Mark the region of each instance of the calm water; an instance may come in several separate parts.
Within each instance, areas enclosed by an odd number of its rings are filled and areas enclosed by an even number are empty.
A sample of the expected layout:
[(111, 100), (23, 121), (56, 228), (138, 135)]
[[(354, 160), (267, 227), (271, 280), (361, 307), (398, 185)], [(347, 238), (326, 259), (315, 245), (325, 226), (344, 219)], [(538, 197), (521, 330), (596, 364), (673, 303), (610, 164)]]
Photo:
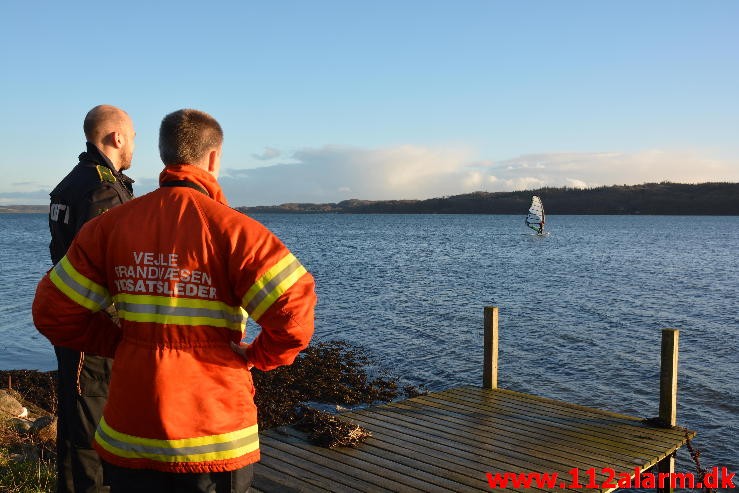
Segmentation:
[[(549, 216), (550, 236), (541, 238), (528, 234), (521, 217), (511, 216), (405, 215), (258, 215), (258, 219), (280, 236), (315, 276), (318, 284), (317, 339), (344, 339), (366, 348), (380, 370), (386, 369), (410, 383), (437, 390), (462, 384), (479, 384), (481, 378), (483, 305), (499, 305), (501, 334), (499, 386), (639, 416), (656, 416), (658, 405), (660, 328), (681, 328), (678, 422), (700, 432), (694, 443), (701, 451), (704, 465), (724, 465), (739, 471), (739, 317), (737, 308), (739, 283), (739, 217)], [(54, 369), (53, 349), (33, 328), (29, 310), (36, 282), (48, 268), (48, 233), (45, 215), (0, 215), (0, 369), (29, 368)], [(678, 454), (678, 469), (692, 470), (686, 449)]]

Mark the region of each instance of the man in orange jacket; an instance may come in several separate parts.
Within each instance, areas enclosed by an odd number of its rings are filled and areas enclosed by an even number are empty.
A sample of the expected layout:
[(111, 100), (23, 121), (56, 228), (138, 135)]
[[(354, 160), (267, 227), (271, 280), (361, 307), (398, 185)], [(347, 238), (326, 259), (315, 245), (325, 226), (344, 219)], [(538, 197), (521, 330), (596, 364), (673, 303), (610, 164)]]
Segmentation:
[[(252, 479), (252, 464), (259, 460), (257, 417), (250, 367), (266, 370), (291, 363), (313, 334), (315, 297), (313, 278), (278, 238), (257, 222), (228, 207), (218, 182), (223, 135), (220, 125), (211, 116), (197, 110), (181, 110), (165, 116), (160, 127), (159, 150), (164, 164), (159, 189), (114, 209), (84, 225), (64, 258), (40, 281), (33, 306), (34, 324), (53, 344), (115, 358), (108, 400), (92, 444), (109, 467), (111, 492), (247, 491)], [(249, 315), (262, 329), (250, 345), (241, 343)], [(103, 311), (112, 301), (118, 310), (120, 328)]]

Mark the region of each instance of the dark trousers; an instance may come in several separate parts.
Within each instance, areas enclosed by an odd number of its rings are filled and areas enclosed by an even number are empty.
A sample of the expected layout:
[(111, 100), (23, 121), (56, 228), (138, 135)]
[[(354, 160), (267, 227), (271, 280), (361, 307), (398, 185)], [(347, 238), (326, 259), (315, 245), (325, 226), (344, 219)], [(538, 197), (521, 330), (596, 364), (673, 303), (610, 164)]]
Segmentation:
[(92, 447), (95, 430), (101, 417), (107, 397), (112, 360), (107, 358), (97, 357), (60, 347), (55, 347), (58, 364), (58, 379), (57, 396), (58, 400), (57, 445), (57, 493), (101, 493), (110, 491), (104, 484), (101, 460)]
[(253, 465), (249, 465), (235, 471), (210, 473), (168, 473), (144, 469), (138, 469), (122, 468), (105, 462), (106, 477), (109, 481), (111, 493), (247, 493), (253, 480)]

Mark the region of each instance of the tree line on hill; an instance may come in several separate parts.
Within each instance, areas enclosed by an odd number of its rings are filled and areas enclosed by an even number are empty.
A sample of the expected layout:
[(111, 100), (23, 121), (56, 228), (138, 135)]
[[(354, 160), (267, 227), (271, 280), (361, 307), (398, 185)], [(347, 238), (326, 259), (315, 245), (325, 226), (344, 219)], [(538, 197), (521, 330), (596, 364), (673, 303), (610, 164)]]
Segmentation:
[(663, 182), (638, 185), (606, 186), (582, 189), (565, 187), (561, 188), (549, 187), (526, 191), (489, 193), (480, 191), (466, 194), (421, 200), (392, 200), (374, 201), (353, 199), (335, 203), (312, 204), (308, 203), (290, 203), (274, 206), (238, 207), (240, 211), (247, 213), (263, 212), (278, 213), (352, 213), (356, 214), (377, 213), (492, 214), (526, 214), (533, 195), (541, 196), (547, 214), (627, 214), (666, 215), (739, 215), (739, 183), (719, 183), (685, 184)]
[[(533, 194), (541, 196), (547, 214), (623, 214), (668, 215), (739, 215), (739, 183), (719, 183), (685, 184), (663, 182), (638, 185), (606, 186), (582, 189), (550, 187), (524, 191), (491, 193), (482, 191), (465, 194), (421, 200), (392, 200), (376, 201), (353, 199), (335, 203), (289, 203), (273, 206), (237, 207), (243, 213), (343, 213), (364, 214), (368, 213), (423, 214), (526, 214)], [(0, 213), (48, 213), (48, 206), (0, 206)]]

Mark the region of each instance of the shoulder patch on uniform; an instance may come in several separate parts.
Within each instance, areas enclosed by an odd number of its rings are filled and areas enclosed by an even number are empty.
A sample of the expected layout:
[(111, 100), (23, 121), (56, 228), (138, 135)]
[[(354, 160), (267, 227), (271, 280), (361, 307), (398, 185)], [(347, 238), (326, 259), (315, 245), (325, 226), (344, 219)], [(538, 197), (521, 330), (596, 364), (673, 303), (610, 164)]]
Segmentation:
[(102, 165), (97, 165), (96, 168), (101, 181), (106, 181), (111, 183), (115, 183), (116, 179), (115, 177), (109, 168)]

